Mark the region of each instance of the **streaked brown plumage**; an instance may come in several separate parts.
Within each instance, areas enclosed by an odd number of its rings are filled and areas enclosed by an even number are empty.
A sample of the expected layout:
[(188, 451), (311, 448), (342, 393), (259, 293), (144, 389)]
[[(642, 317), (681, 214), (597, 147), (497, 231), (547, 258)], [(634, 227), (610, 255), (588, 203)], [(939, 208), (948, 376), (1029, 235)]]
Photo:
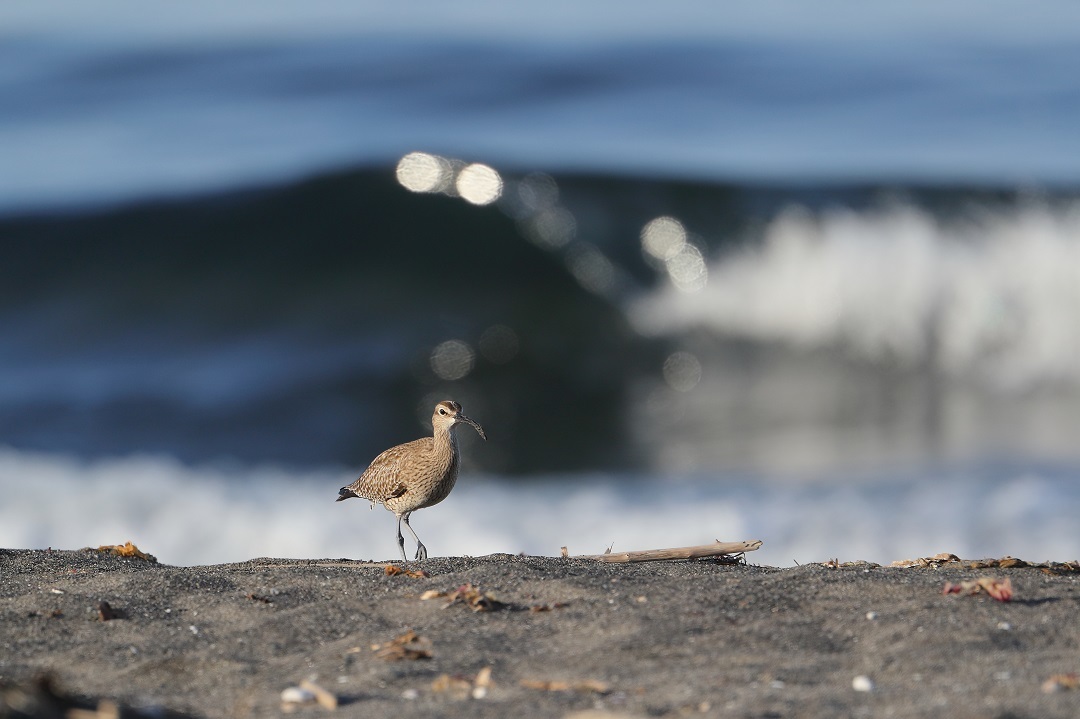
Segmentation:
[(448, 400), (437, 403), (432, 417), (433, 435), (390, 448), (379, 455), (355, 482), (340, 489), (336, 502), (355, 497), (370, 500), (372, 508), (378, 502), (398, 517), (397, 539), (403, 560), (406, 560), (401, 525), (403, 521), (417, 543), (416, 560), (427, 559), (427, 551), (408, 521), (413, 511), (434, 505), (444, 500), (455, 486), (459, 467), (459, 454), (453, 429), (458, 423), (470, 424), (486, 441), (486, 435), (480, 425), (463, 414), (457, 402)]

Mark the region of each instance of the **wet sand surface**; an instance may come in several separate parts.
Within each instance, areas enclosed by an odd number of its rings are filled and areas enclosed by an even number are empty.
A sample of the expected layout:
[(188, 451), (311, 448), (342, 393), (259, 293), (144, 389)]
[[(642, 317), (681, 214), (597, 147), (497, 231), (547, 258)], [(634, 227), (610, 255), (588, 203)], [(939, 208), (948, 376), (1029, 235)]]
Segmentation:
[[(420, 565), (431, 576), (387, 575), (383, 564), (338, 560), (257, 559), (236, 564), (180, 568), (87, 550), (0, 550), (0, 716), (48, 716), (30, 688), (35, 677), (50, 675), (58, 692), (90, 708), (103, 699), (119, 703), (123, 716), (163, 716), (164, 710), (197, 717), (259, 717), (280, 715), (282, 691), (308, 680), (335, 695), (337, 708), (301, 705), (292, 716), (495, 717), (650, 716), (783, 717), (1080, 717), (1080, 689), (1068, 689), (1068, 678), (1048, 692), (1050, 677), (1080, 672), (1080, 575), (1028, 568), (887, 568), (863, 564), (777, 568), (725, 564), (714, 560), (613, 564), (581, 559), (495, 555), (473, 558), (433, 558)], [(942, 594), (943, 585), (984, 577), (1011, 580), (1013, 600), (1001, 603), (986, 595)], [(426, 593), (451, 592), (468, 584), (501, 603), (485, 609), (484, 596), (420, 598)], [(420, 638), (399, 649), (372, 650), (411, 630)]]

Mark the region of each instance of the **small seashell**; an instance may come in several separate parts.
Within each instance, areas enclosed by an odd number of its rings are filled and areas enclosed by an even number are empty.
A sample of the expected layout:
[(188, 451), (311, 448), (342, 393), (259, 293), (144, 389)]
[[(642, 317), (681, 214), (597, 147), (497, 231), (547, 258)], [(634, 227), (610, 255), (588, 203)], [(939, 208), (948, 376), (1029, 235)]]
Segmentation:
[(491, 675), (491, 667), (488, 666), (481, 669), (473, 680), (474, 686), (472, 690), (472, 695), (474, 699), (482, 699), (487, 696), (489, 688), (492, 684)]
[(296, 686), (291, 686), (282, 691), (281, 696), (281, 702), (284, 704), (308, 704), (316, 702), (315, 694), (309, 690)]
[(866, 619), (872, 621), (878, 619), (879, 616), (877, 612), (873, 611), (868, 611), (866, 614)]
[(867, 675), (856, 675), (852, 681), (852, 689), (859, 692), (872, 692), (875, 687), (873, 682)]

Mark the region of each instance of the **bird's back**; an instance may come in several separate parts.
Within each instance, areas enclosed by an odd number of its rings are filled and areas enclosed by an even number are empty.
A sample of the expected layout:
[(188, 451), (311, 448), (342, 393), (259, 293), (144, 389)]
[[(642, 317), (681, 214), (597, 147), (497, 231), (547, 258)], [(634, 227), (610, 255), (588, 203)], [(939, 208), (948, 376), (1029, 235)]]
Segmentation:
[(457, 458), (452, 446), (443, 449), (430, 436), (390, 448), (377, 456), (359, 478), (346, 488), (356, 496), (370, 501), (383, 503), (391, 511), (408, 511), (436, 504), (447, 496), (455, 484), (457, 476)]
[(421, 438), (386, 450), (377, 456), (355, 482), (347, 487), (359, 497), (373, 501), (382, 502), (400, 493), (399, 486), (414, 475), (417, 469), (430, 463), (428, 458), (433, 449), (433, 438)]

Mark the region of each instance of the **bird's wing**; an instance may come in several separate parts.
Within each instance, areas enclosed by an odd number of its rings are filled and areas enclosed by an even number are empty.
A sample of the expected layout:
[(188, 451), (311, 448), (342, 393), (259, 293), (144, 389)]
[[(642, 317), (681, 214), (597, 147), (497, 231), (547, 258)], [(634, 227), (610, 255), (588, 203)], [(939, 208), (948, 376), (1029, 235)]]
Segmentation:
[(429, 437), (393, 447), (385, 451), (375, 458), (361, 476), (350, 488), (359, 496), (372, 501), (381, 502), (401, 496), (407, 491), (407, 487), (399, 478), (400, 474), (409, 467), (409, 460), (429, 451), (428, 445), (433, 442)]

